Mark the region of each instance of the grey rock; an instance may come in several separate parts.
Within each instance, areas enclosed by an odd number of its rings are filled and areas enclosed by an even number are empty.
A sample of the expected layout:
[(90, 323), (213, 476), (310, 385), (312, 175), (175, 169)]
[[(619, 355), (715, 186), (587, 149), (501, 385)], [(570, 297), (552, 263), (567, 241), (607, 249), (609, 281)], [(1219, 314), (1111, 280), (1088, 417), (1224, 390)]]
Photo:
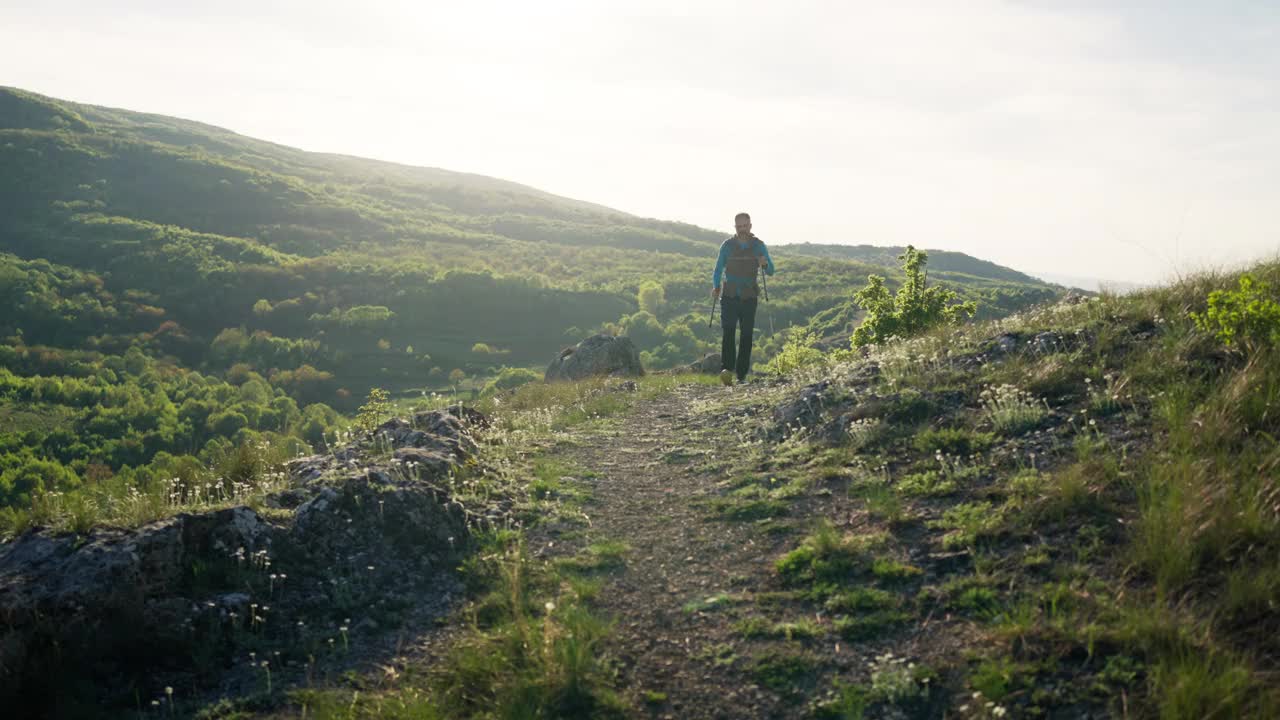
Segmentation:
[(832, 385), (832, 380), (826, 379), (803, 388), (797, 397), (776, 407), (773, 413), (773, 419), (776, 424), (784, 426), (797, 425), (807, 426), (813, 424), (817, 419), (828, 402), (827, 391)]
[[(375, 443), (367, 438), (326, 453), (295, 459), (286, 465), (291, 487), (268, 496), (267, 506), (294, 509), (291, 520), (266, 521), (247, 506), (178, 515), (132, 530), (99, 528), (78, 536), (36, 528), (0, 546), (0, 706), (14, 699), (12, 689), (31, 682), (57, 657), (67, 672), (103, 672), (154, 691), (172, 678), (155, 674), (158, 667), (183, 668), (193, 644), (226, 657), (241, 651), (240, 640), (223, 632), (270, 603), (273, 617), (287, 616), (307, 621), (330, 612), (336, 601), (372, 604), (391, 596), (417, 597), (445, 591), (442, 572), (457, 566), (457, 553), (470, 544), (471, 512), (426, 478), (443, 473), (478, 450), (471, 431), (488, 423), (479, 412), (458, 405), (449, 412), (434, 411), (383, 423), (379, 450), (393, 445), (393, 462), (372, 459)], [(486, 522), (496, 526), (512, 506), (494, 503), (501, 511), (484, 508)], [(328, 583), (336, 569), (360, 578), (339, 588)], [(292, 635), (273, 637), (270, 622), (260, 642), (293, 642)], [(416, 462), (411, 473), (403, 465)]]
[(548, 367), (544, 376), (545, 381), (580, 380), (595, 376), (641, 376), (645, 373), (639, 357), (639, 353), (631, 339), (624, 336), (617, 337), (604, 334), (597, 334), (582, 341), (576, 347), (562, 352)]
[(448, 471), (450, 466), (457, 463), (457, 456), (445, 454), (436, 450), (417, 448), (402, 448), (395, 451), (393, 457), (398, 460), (404, 465), (409, 466), (406, 471), (411, 478), (423, 475), (438, 475)]
[(327, 471), (332, 466), (332, 457), (325, 455), (313, 455), (289, 461), (285, 467), (291, 481), (301, 484), (307, 484), (317, 479)]
[(182, 514), (129, 531), (97, 529), (84, 536), (71, 534), (57, 535), (42, 530), (28, 532), (2, 547), (0, 558), (0, 614), (29, 611), (50, 612), (87, 607), (108, 608), (133, 599), (162, 595), (178, 586), (194, 560), (210, 556), (228, 557), (243, 547), (248, 554), (269, 543), (270, 528), (248, 507), (235, 507), (202, 514)]
[[(473, 424), (447, 412), (435, 411), (416, 414), (413, 418), (413, 425), (427, 435), (424, 442), (409, 444), (413, 447), (430, 449), (464, 458), (474, 453), (477, 447), (468, 425)], [(476, 411), (475, 416), (484, 417)]]
[(460, 404), (455, 404), (445, 408), (445, 412), (459, 420), (463, 426), (475, 428), (488, 428), (490, 425), (490, 421), (484, 414), (473, 408)]
[(1005, 355), (1013, 353), (1019, 349), (1020, 342), (1019, 338), (1016, 334), (1006, 332), (999, 335), (994, 338), (988, 352), (995, 356)]
[(294, 528), (305, 529), (316, 523), (316, 518), (325, 513), (336, 504), (338, 497), (337, 491), (332, 488), (327, 487), (319, 490), (316, 496), (299, 506), (295, 509)]
[(1064, 349), (1061, 337), (1057, 333), (1045, 331), (1035, 335), (1032, 341), (1032, 349), (1038, 354), (1049, 354), (1058, 352)]
[(247, 610), (251, 600), (251, 596), (246, 593), (237, 592), (233, 593), (228, 593), (216, 596), (213, 601), (218, 608), (242, 613)]

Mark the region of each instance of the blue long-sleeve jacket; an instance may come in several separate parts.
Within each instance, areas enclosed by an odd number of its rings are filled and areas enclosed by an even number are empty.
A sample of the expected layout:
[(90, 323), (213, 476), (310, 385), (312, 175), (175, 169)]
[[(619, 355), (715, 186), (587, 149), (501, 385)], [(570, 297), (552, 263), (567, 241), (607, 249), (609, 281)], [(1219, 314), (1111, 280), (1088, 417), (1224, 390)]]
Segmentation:
[(713, 275), (713, 287), (720, 288), (723, 274), (725, 281), (740, 288), (754, 281), (755, 275), (743, 278), (725, 274), (726, 261), (732, 250), (730, 243), (738, 243), (741, 248), (747, 243), (756, 243), (756, 255), (763, 255), (766, 261), (765, 273), (771, 276), (775, 274), (774, 264), (764, 243), (752, 234), (745, 243), (735, 235), (722, 243)]

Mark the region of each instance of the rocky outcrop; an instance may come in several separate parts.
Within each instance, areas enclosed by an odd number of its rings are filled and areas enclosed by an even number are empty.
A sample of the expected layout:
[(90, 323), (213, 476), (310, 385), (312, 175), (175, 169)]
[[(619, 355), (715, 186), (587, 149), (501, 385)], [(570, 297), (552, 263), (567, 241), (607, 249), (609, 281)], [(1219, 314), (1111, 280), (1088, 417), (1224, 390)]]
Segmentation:
[(584, 340), (574, 347), (563, 351), (547, 368), (544, 378), (546, 382), (566, 380), (574, 381), (596, 376), (643, 376), (644, 372), (637, 349), (629, 337), (598, 334)]
[[(121, 684), (142, 687), (187, 684), (236, 655), (247, 641), (261, 654), (302, 663), (320, 640), (338, 635), (336, 618), (359, 615), (385, 622), (406, 608), (420, 607), (454, 588), (449, 574), (477, 524), (496, 522), (510, 503), (468, 509), (450, 495), (447, 473), (478, 450), (471, 432), (486, 421), (473, 410), (455, 407), (456, 412), (431, 412), (385, 422), (371, 437), (326, 454), (295, 459), (286, 466), (291, 486), (266, 498), (267, 514), (243, 506), (179, 515), (132, 530), (101, 528), (85, 534), (57, 534), (37, 528), (0, 547), (0, 700), (24, 717), (55, 714), (48, 705), (56, 678), (73, 672), (95, 691)], [(93, 697), (90, 702), (111, 704), (110, 697)]]

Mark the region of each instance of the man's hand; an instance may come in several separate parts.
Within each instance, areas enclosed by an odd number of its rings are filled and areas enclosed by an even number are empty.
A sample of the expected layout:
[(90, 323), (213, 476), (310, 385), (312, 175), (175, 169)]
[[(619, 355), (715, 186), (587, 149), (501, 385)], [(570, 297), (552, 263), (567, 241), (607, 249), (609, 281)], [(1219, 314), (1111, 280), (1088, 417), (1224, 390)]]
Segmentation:
[(768, 263), (767, 259), (762, 254), (758, 259), (759, 263), (759, 267), (763, 268), (767, 268)]
[(717, 287), (713, 287), (711, 291), (712, 298), (717, 298), (720, 296), (721, 288)]

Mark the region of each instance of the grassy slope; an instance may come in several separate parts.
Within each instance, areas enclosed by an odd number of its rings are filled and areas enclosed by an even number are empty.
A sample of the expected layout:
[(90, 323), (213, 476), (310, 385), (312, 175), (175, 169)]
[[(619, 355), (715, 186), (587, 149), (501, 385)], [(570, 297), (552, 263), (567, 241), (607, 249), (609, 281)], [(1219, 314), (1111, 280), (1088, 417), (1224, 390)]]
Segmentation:
[[(1230, 278), (1208, 276), (1122, 298), (1107, 296), (877, 348), (865, 361), (810, 370), (779, 385), (754, 385), (675, 412), (703, 416), (713, 432), (666, 438), (664, 462), (643, 469), (679, 486), (689, 471), (719, 479), (720, 492), (705, 502), (707, 529), (679, 535), (690, 541), (758, 528), (757, 548), (782, 548), (758, 560), (720, 569), (715, 556), (697, 557), (690, 587), (716, 587), (730, 571), (732, 594), (685, 597), (659, 582), (650, 603), (664, 608), (679, 635), (692, 637), (683, 672), (695, 682), (726, 682), (719, 692), (759, 697), (755, 685), (800, 717), (1045, 717), (1272, 718), (1278, 712), (1276, 603), (1280, 595), (1280, 523), (1276, 403), (1280, 396), (1280, 368), (1274, 347), (1233, 352), (1189, 321), (1188, 312), (1203, 311), (1207, 292), (1235, 285)], [(532, 432), (504, 440), (504, 452), (545, 464), (567, 436), (545, 433), (626, 410), (632, 401), (616, 394), (581, 395), (581, 388), (538, 386), (519, 390), (507, 406), (492, 406), (503, 426)], [(417, 680), (363, 694), (326, 690), (325, 717), (372, 717), (380, 709), (425, 697)], [(796, 397), (817, 378), (830, 378), (825, 416), (778, 428), (767, 411)], [(461, 652), (428, 672), (454, 678), (460, 667), (484, 667), (479, 696), (509, 688), (505, 674), (464, 642)], [(618, 688), (636, 715), (669, 710), (669, 689), (627, 672), (640, 686)], [(642, 381), (647, 423), (673, 417), (667, 378)], [(819, 426), (847, 409), (866, 418), (833, 441), (820, 439)], [(567, 444), (620, 441), (611, 430), (586, 425)], [(771, 441), (738, 445), (722, 425), (728, 412), (745, 438), (773, 432)], [(1018, 341), (1012, 354), (992, 350), (1001, 334)], [(1255, 274), (1277, 283), (1280, 266), (1263, 266)], [(610, 526), (600, 506), (588, 505), (597, 526)], [(564, 675), (553, 672), (536, 681), (553, 689)], [(592, 684), (608, 679), (592, 664)], [(618, 548), (632, 538), (609, 537)], [(611, 618), (630, 628), (634, 618)]]
[[(957, 568), (905, 583), (907, 593), (887, 600), (909, 631), (895, 630), (875, 597), (856, 597), (867, 609), (849, 614), (856, 638), (886, 636), (888, 648), (910, 647), (940, 674), (953, 711), (964, 717), (986, 717), (982, 702), (1002, 703), (1012, 716), (1039, 716), (1092, 706), (1120, 716), (1175, 718), (1274, 717), (1280, 705), (1273, 680), (1278, 656), (1273, 608), (1280, 595), (1280, 488), (1275, 481), (1277, 419), (1272, 407), (1280, 398), (1280, 373), (1273, 348), (1231, 352), (1191, 322), (1187, 313), (1203, 310), (1208, 291), (1235, 285), (1232, 278), (1208, 276), (1124, 298), (1108, 296), (1074, 305), (1060, 305), (960, 332), (941, 332), (871, 354), (883, 375), (859, 395), (887, 400), (866, 424), (855, 424), (836, 447), (794, 439), (763, 465), (790, 477), (843, 478), (854, 508), (869, 512), (874, 524), (853, 534), (822, 528), (777, 562), (779, 581), (831, 607), (846, 600), (839, 578), (830, 587), (832, 566), (869, 570), (876, 556), (861, 540), (881, 530), (891, 556), (948, 558)], [(885, 684), (858, 673), (851, 679), (868, 702), (887, 702)], [(1020, 352), (997, 360), (990, 339), (999, 331), (1015, 333)], [(946, 618), (954, 615), (976, 635), (948, 649)], [(940, 699), (919, 684), (914, 695), (896, 702), (922, 710)], [(900, 644), (932, 620), (937, 643)], [(1255, 274), (1276, 282), (1280, 266), (1261, 266)], [(1054, 333), (1039, 352), (1031, 350), (1039, 333)], [(875, 582), (895, 592), (902, 580)], [(802, 602), (793, 612), (814, 612)]]

